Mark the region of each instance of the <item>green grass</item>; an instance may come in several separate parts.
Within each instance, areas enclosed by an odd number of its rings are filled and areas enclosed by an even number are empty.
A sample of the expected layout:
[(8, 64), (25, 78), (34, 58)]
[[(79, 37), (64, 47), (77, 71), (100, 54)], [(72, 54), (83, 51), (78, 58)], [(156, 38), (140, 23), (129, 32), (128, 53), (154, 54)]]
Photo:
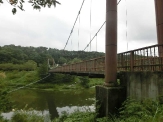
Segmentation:
[[(46, 90), (51, 91), (64, 91), (75, 90), (79, 90), (87, 88), (93, 88), (93, 86), (103, 84), (103, 79), (95, 79), (97, 78), (90, 79), (87, 77), (80, 77), (68, 75), (59, 74), (55, 75), (57, 74), (51, 76), (45, 80), (43, 82), (34, 84), (28, 87), (29, 88)], [(16, 70), (14, 71), (0, 72), (0, 88), (3, 89), (8, 89), (8, 91), (13, 90), (20, 87), (24, 86), (28, 84), (36, 81), (40, 79), (38, 75), (37, 71), (18, 71)]]
[(12, 83), (24, 83), (24, 84), (28, 83), (33, 82), (39, 79), (39, 78), (36, 71), (15, 71), (11, 72), (7, 72), (6, 75), (7, 75), (6, 80), (10, 81)]
[(87, 77), (80, 77), (67, 75), (67, 79), (65, 81), (64, 79), (66, 76), (59, 75), (54, 77), (52, 76), (48, 78), (50, 79), (48, 79), (42, 83), (38, 83), (31, 86), (30, 87), (30, 88), (43, 89), (41, 90), (56, 91), (54, 90), (59, 91), (75, 90), (79, 90), (87, 88), (93, 88), (93, 86), (100, 85), (102, 85), (104, 81), (104, 79), (96, 78), (98, 79), (94, 78), (90, 79)]
[(33, 110), (18, 110), (14, 112), (14, 114), (11, 119), (11, 122), (44, 122), (44, 120), (50, 120), (49, 116), (38, 115), (40, 114), (38, 113)]
[(39, 78), (37, 74), (37, 71), (9, 71), (7, 72), (3, 72), (3, 75), (6, 76), (2, 78), (2, 75), (0, 78), (0, 88), (8, 88), (12, 87), (10, 88), (14, 87), (12, 88), (23, 86), (30, 83), (37, 81)]
[(90, 87), (98, 85), (103, 85), (104, 83), (104, 78), (91, 78), (89, 84)]

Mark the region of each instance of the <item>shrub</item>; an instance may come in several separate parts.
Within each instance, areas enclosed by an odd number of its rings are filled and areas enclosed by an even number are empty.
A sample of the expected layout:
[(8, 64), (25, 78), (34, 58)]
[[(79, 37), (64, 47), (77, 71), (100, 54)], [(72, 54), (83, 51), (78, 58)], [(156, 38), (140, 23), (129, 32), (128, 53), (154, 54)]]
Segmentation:
[(120, 117), (122, 121), (127, 122), (134, 121), (145, 122), (143, 121), (148, 122), (161, 122), (163, 119), (163, 105), (161, 105), (158, 101), (154, 101), (149, 99), (142, 101), (140, 101), (128, 99), (128, 100), (125, 101), (122, 108), (120, 110)]
[(4, 72), (0, 72), (0, 79), (2, 79), (6, 78), (6, 74)]
[(76, 111), (78, 112), (75, 112), (69, 115), (66, 113), (65, 113), (59, 118), (52, 121), (54, 122), (95, 122), (95, 113), (91, 112), (82, 112)]
[(2, 117), (0, 113), (0, 122), (9, 122), (9, 121), (3, 118), (3, 115)]
[(37, 71), (39, 76), (42, 77), (46, 74), (47, 74), (48, 70), (48, 66), (46, 62), (42, 64), (41, 64)]
[(44, 122), (45, 117), (42, 115), (38, 115), (40, 114), (32, 110), (26, 110), (28, 111), (24, 110), (16, 110), (18, 111), (14, 112), (14, 114), (11, 119), (12, 122)]
[(88, 77), (79, 77), (80, 81), (80, 83), (83, 87), (88, 88), (89, 88), (89, 82), (90, 82)]
[(23, 71), (21, 70), (31, 71), (35, 70), (37, 67), (37, 66), (36, 62), (35, 62), (31, 60), (27, 61), (26, 63), (22, 64), (18, 64), (8, 63), (0, 64), (0, 70), (7, 71), (16, 70)]
[(6, 112), (7, 111), (11, 110), (12, 108), (11, 103), (8, 96), (7, 91), (8, 90), (2, 90), (4, 91), (0, 91), (0, 111)]

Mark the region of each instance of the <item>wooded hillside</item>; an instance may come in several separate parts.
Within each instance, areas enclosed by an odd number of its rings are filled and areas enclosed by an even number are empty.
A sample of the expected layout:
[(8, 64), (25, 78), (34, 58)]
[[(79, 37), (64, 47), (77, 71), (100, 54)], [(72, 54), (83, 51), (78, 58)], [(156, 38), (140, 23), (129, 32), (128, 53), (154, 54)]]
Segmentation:
[(63, 65), (64, 63), (68, 64), (67, 63), (79, 62), (78, 61), (86, 60), (102, 56), (104, 56), (104, 53), (94, 52), (75, 51), (60, 50), (55, 48), (49, 48), (49, 49), (45, 47), (31, 47), (33, 46), (27, 47), (11, 45), (0, 46), (0, 64), (8, 64), (6, 63), (13, 64), (24, 64), (28, 62), (29, 65), (30, 61), (32, 63), (36, 62), (34, 63), (38, 66), (43, 63), (47, 62), (47, 59), (54, 59), (56, 64)]

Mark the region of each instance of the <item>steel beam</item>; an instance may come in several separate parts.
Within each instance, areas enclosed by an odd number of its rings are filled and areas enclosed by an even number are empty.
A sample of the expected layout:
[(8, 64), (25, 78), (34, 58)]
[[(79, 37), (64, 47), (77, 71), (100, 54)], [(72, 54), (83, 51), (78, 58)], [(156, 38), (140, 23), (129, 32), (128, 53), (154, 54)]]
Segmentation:
[[(156, 19), (157, 33), (158, 44), (163, 44), (163, 0), (155, 0), (155, 5)], [(163, 50), (161, 47), (159, 50), (159, 56), (162, 57), (163, 57)]]
[(117, 0), (106, 0), (106, 32), (105, 39), (106, 37), (105, 42), (105, 86), (115, 86), (116, 82), (117, 65)]

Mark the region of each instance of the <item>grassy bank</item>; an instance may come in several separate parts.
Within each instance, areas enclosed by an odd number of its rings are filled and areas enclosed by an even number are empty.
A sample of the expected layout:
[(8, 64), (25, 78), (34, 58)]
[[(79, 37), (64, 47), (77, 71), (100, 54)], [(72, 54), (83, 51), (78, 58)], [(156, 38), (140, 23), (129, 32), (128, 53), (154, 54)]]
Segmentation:
[[(68, 75), (56, 74), (52, 74), (51, 76), (44, 80), (40, 81), (40, 82), (27, 87), (27, 88), (32, 89), (46, 90), (57, 91), (70, 91), (75, 90), (76, 92), (80, 92), (84, 89), (88, 89), (91, 88), (91, 90), (95, 90), (94, 87), (95, 85), (104, 83), (103, 82), (103, 79), (90, 79), (87, 77), (79, 77)], [(39, 80), (39, 79), (44, 77), (44, 75), (38, 75), (38, 73), (35, 69), (35, 71), (20, 71), (14, 70), (16, 71), (12, 71), (0, 72), (0, 94), (1, 92), (0, 99), (0, 112), (11, 111), (12, 107), (13, 106), (10, 106), (10, 98), (7, 93), (9, 91), (22, 87)], [(22, 116), (31, 116), (27, 114), (29, 113), (21, 113), (21, 111), (17, 112), (14, 113), (17, 114), (19, 113), (19, 115), (14, 115), (17, 116), (12, 119)], [(41, 119), (44, 117), (37, 117), (37, 114), (35, 118)], [(3, 120), (2, 117), (0, 117), (0, 122)], [(28, 115), (23, 115), (26, 114)]]
[[(49, 77), (49, 78), (42, 82), (35, 84), (29, 87), (31, 88), (35, 88), (45, 90), (53, 91), (57, 90), (58, 91), (75, 90), (88, 89), (93, 88), (93, 90), (96, 85), (100, 85), (103, 84), (104, 79), (90, 79), (87, 77), (79, 77), (68, 75), (64, 75), (63, 77), (60, 73), (60, 75), (54, 76), (53, 75)], [(58, 78), (59, 77), (61, 78)], [(67, 78), (64, 78), (65, 77)]]
[(7, 89), (9, 91), (14, 89), (25, 85), (33, 82), (38, 80), (39, 78), (38, 73), (37, 75), (37, 71), (14, 71), (10, 72), (12, 71), (9, 71), (5, 72), (0, 72), (0, 89)]
[[(103, 84), (103, 79), (99, 79), (93, 78), (95, 79), (90, 79), (87, 77), (80, 77), (68, 75), (56, 74), (52, 74), (51, 76), (46, 79), (41, 81), (41, 82), (34, 84), (30, 86), (27, 87), (30, 88), (34, 88), (48, 90), (64, 90), (75, 89), (79, 89), (90, 88), (96, 85)], [(7, 88), (10, 90), (16, 88), (21, 87), (34, 82), (40, 79), (46, 75), (39, 76), (37, 71), (36, 70), (34, 71), (16, 71), (0, 72), (0, 89)]]

